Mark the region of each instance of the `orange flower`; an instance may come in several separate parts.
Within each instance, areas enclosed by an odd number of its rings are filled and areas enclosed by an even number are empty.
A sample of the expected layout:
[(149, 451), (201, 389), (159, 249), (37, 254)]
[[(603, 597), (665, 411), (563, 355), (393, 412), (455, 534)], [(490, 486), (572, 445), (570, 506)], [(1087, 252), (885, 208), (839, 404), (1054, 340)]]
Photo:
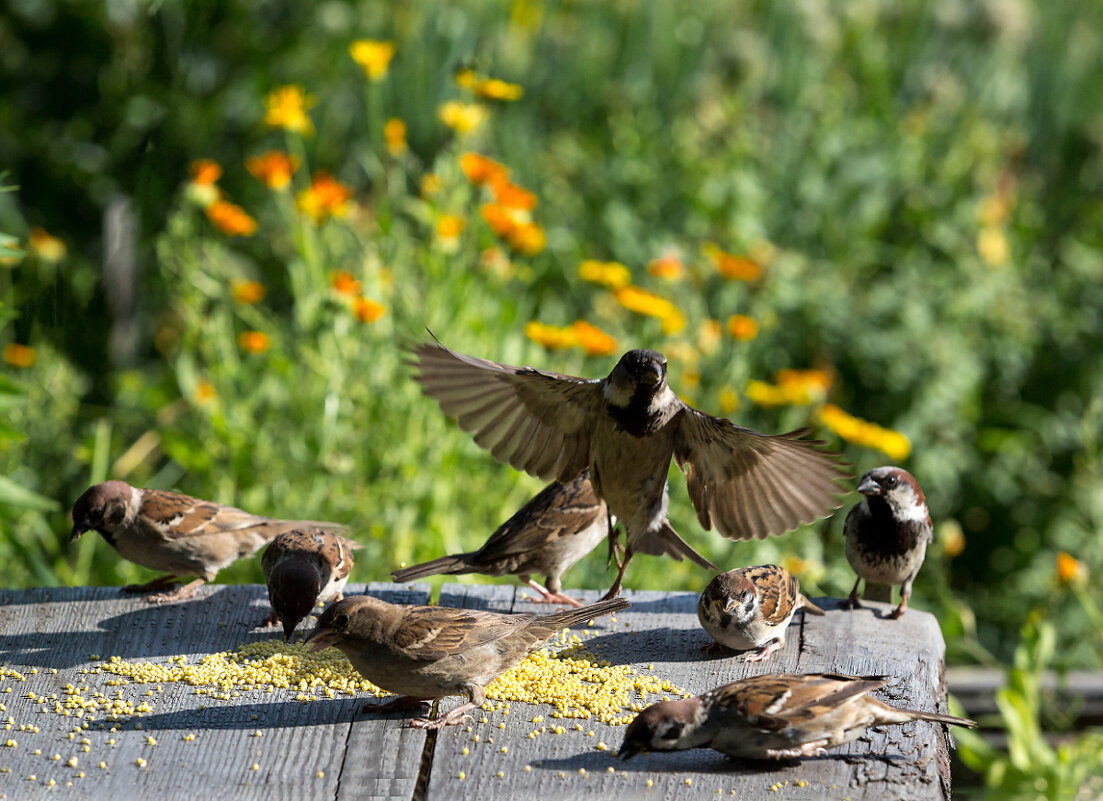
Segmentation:
[(571, 330), (577, 342), (588, 356), (606, 356), (615, 354), (619, 348), (616, 339), (606, 333), (599, 328), (583, 320), (577, 320), (573, 325)]
[(271, 345), (271, 341), (269, 336), (262, 332), (253, 330), (249, 330), (241, 333), (238, 338), (239, 347), (245, 352), (255, 354), (262, 354), (268, 351)]
[(361, 66), (368, 78), (373, 81), (378, 81), (382, 80), (395, 53), (395, 46), (393, 42), (364, 39), (351, 42), (349, 49), (350, 54), (354, 61)]
[(337, 181), (328, 172), (318, 171), (314, 174), (309, 188), (299, 193), (297, 200), (298, 208), (318, 226), (330, 217), (343, 217), (347, 213), (351, 191), (349, 187)]
[(758, 263), (747, 257), (730, 254), (723, 251), (715, 245), (711, 243), (705, 246), (706, 255), (712, 260), (719, 273), (728, 280), (756, 281), (762, 276), (762, 268)]
[(224, 233), (230, 236), (251, 236), (255, 234), (257, 227), (256, 221), (239, 206), (228, 201), (222, 200), (217, 200), (206, 207), (205, 212), (214, 226)]
[(603, 262), (595, 260), (584, 260), (579, 267), (579, 275), (583, 280), (601, 285), (608, 289), (613, 290), (628, 286), (631, 281), (631, 275), (628, 267), (616, 261)]
[(284, 189), (289, 185), (292, 176), (299, 166), (297, 158), (280, 151), (273, 150), (260, 155), (249, 158), (246, 163), (248, 171), (258, 180), (270, 188), (277, 190)]
[(1087, 571), (1084, 564), (1066, 552), (1058, 552), (1056, 559), (1056, 576), (1059, 583), (1066, 584), (1082, 580), (1087, 576)]
[(660, 257), (649, 262), (646, 268), (649, 274), (668, 280), (675, 280), (681, 277), (684, 271), (684, 267), (681, 261), (676, 255), (669, 254)]
[(678, 333), (685, 325), (685, 318), (681, 311), (671, 302), (654, 294), (635, 286), (630, 285), (614, 290), (614, 296), (619, 303), (627, 309), (636, 313), (658, 318), (661, 322), (663, 332), (669, 334)]
[(489, 116), (486, 107), (478, 104), (466, 104), (456, 101), (449, 101), (439, 106), (438, 115), (442, 122), (458, 134), (463, 135), (470, 134), (479, 128)]
[(60, 239), (53, 236), (39, 226), (31, 230), (28, 237), (28, 242), (32, 250), (43, 260), (49, 262), (58, 262), (66, 255), (66, 244)]
[(480, 257), (480, 266), (501, 280), (506, 280), (512, 277), (514, 273), (513, 264), (505, 253), (499, 247), (489, 247), (484, 250)]
[(512, 233), (518, 226), (524, 222), (527, 215), (519, 214), (514, 210), (508, 209), (497, 204), (484, 204), (480, 210), (481, 216), (495, 234), (504, 238)]
[(533, 256), (541, 252), (546, 244), (546, 235), (542, 226), (534, 222), (527, 222), (516, 226), (512, 232), (506, 236), (507, 243), (515, 250), (524, 255)]
[(209, 159), (198, 159), (191, 162), (189, 170), (193, 178), (193, 183), (202, 186), (207, 186), (215, 184), (222, 175), (222, 169), (218, 163)]
[(300, 85), (287, 85), (273, 90), (267, 97), (265, 123), (272, 127), (276, 127), (299, 133), (305, 137), (311, 136), (314, 130), (312, 121), (307, 112), (315, 103), (314, 97), (305, 93)]
[(825, 370), (812, 369), (800, 370), (791, 368), (779, 370), (776, 376), (776, 381), (780, 386), (794, 388), (820, 398), (824, 396), (832, 386), (833, 376)]
[(461, 168), (470, 183), (480, 185), (488, 184), (492, 186), (496, 185), (500, 182), (508, 182), (509, 170), (503, 165), (489, 158), (473, 152), (463, 154), (460, 163)]
[(437, 219), (436, 230), (436, 235), (442, 239), (456, 239), (461, 235), (465, 227), (465, 222), (462, 217), (454, 215), (443, 215)]
[(361, 282), (356, 279), (351, 272), (342, 270), (332, 272), (330, 276), (331, 285), (337, 293), (349, 296), (358, 296), (361, 290)]
[(232, 296), (236, 302), (246, 305), (251, 305), (261, 302), (265, 296), (265, 289), (263, 285), (256, 281), (247, 281), (235, 280), (232, 285)]
[(535, 321), (531, 321), (525, 325), (524, 333), (529, 339), (547, 349), (554, 350), (572, 347), (579, 343), (573, 327), (560, 328)]
[(508, 102), (518, 100), (523, 94), (523, 89), (520, 85), (507, 82), (499, 79), (480, 76), (470, 69), (462, 69), (456, 73), (456, 82), (459, 87), (484, 99)]
[(3, 361), (14, 367), (23, 368), (28, 368), (34, 365), (37, 357), (34, 348), (18, 343), (9, 343), (3, 347), (2, 355)]
[(210, 403), (217, 398), (217, 393), (213, 385), (205, 379), (200, 379), (195, 390), (195, 400), (197, 404), (202, 406)]
[(389, 118), (384, 125), (384, 139), (388, 152), (393, 156), (398, 156), (404, 153), (407, 148), (407, 127), (403, 120), (396, 118)]
[(533, 210), (538, 202), (535, 194), (515, 184), (505, 181), (501, 181), (492, 184), (492, 190), (498, 204), (508, 208), (527, 210)]
[(381, 304), (373, 300), (362, 297), (357, 297), (353, 302), (353, 311), (354, 315), (360, 322), (367, 323), (373, 323), (379, 319), (385, 312), (385, 307)]
[(739, 341), (748, 341), (753, 339), (757, 336), (759, 329), (757, 322), (752, 318), (748, 316), (740, 314), (735, 314), (730, 317), (727, 322), (727, 329), (730, 335), (735, 339)]

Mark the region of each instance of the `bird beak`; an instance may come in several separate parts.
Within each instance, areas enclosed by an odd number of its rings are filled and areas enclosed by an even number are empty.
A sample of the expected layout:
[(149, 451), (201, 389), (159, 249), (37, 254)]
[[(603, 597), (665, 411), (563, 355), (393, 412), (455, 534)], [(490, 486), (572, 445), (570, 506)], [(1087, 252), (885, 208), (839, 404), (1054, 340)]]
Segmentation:
[(658, 365), (651, 365), (649, 370), (642, 375), (641, 377), (644, 383), (651, 385), (658, 385), (661, 383), (663, 376), (662, 368)]
[(733, 614), (738, 606), (734, 599), (730, 597), (724, 599), (723, 603), (719, 605), (725, 613)]
[(81, 536), (81, 535), (91, 528), (87, 525), (82, 523), (75, 523), (72, 529), (71, 536), (69, 542), (71, 543), (77, 541)]
[(619, 750), (618, 757), (622, 760), (627, 760), (641, 752), (641, 750), (637, 744), (627, 741), (625, 741)]
[(336, 644), (340, 637), (338, 633), (330, 629), (318, 627), (311, 632), (304, 640), (304, 644), (309, 644), (311, 652), (319, 651)]
[(881, 487), (872, 477), (865, 477), (861, 482), (857, 488), (858, 492), (866, 496), (879, 495), (881, 494)]
[(299, 620), (294, 621), (288, 620), (283, 622), (283, 626), (285, 634), (285, 642), (290, 642)]

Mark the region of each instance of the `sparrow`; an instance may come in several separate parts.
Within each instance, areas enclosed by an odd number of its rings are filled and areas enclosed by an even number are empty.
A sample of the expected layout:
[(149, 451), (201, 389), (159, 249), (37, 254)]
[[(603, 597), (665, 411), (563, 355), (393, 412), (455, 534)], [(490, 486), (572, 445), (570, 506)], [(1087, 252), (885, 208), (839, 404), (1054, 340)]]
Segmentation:
[(619, 754), (623, 760), (646, 751), (671, 751), (709, 747), (735, 758), (763, 760), (818, 756), (861, 735), (869, 727), (923, 720), (975, 728), (974, 721), (947, 715), (893, 707), (867, 695), (889, 682), (886, 676), (859, 677), (833, 674), (812, 674), (802, 675), (766, 674), (730, 683), (694, 698), (656, 703), (643, 710), (627, 728)]
[(278, 621), (282, 623), (285, 634), (285, 641), (289, 641), (298, 623), (310, 613), (318, 602), (338, 601), (343, 598), (342, 592), (354, 562), (351, 551), (362, 546), (324, 528), (301, 528), (281, 533), (265, 548), (261, 560), (272, 611), (264, 625), (273, 625)]
[(362, 711), (372, 713), (417, 707), (421, 702), (458, 694), (467, 700), (438, 719), (417, 718), (410, 721), (412, 727), (434, 729), (463, 722), (467, 710), (485, 703), (485, 687), (501, 674), (544, 645), (547, 639), (561, 630), (628, 607), (628, 601), (618, 598), (542, 616), (527, 614), (508, 614), (445, 607), (394, 605), (367, 595), (349, 597), (327, 608), (306, 640), (315, 651), (332, 646), (342, 651), (361, 675), (381, 689), (400, 694), (400, 698), (381, 706), (365, 705)]
[(924, 560), (927, 546), (933, 539), (933, 527), (924, 496), (915, 478), (899, 467), (885, 466), (868, 471), (862, 478), (857, 491), (866, 497), (849, 511), (844, 525), (846, 558), (858, 577), (847, 601), (849, 608), (859, 608), (858, 587), (863, 578), (869, 583), (901, 586), (899, 604), (890, 615), (894, 619), (901, 617), (906, 609), (913, 582)]
[[(395, 582), (402, 583), (433, 575), (478, 573), (491, 576), (516, 575), (540, 595), (540, 602), (563, 603), (580, 608), (581, 602), (562, 594), (561, 575), (597, 546), (607, 536), (605, 504), (595, 496), (588, 474), (584, 473), (568, 483), (554, 482), (530, 500), (515, 514), (499, 527), (478, 551), (453, 555), (394, 571), (391, 576)], [(533, 572), (547, 576), (546, 589), (530, 578)]]
[[(607, 598), (618, 595), (627, 565), (635, 553), (689, 558), (702, 567), (719, 570), (678, 536), (667, 519), (667, 474), (671, 458), (686, 472), (689, 494), (701, 525), (733, 540), (765, 538), (821, 517), (838, 505), (836, 480), (848, 477), (835, 455), (818, 449), (822, 443), (801, 439), (804, 430), (771, 437), (703, 413), (684, 403), (667, 385), (667, 359), (659, 352), (643, 349), (626, 352), (606, 378), (589, 380), (525, 367), (514, 367), (456, 353), (435, 342), (415, 346), (413, 366), (422, 389), (497, 459), (544, 480), (570, 481), (588, 468), (596, 496), (606, 502), (610, 515), (619, 519), (626, 530), (625, 554)], [(609, 517), (610, 558), (616, 540)]]
[(236, 508), (198, 499), (173, 491), (135, 488), (122, 481), (112, 480), (92, 486), (77, 499), (72, 510), (73, 524), (70, 542), (76, 541), (87, 530), (97, 530), (121, 556), (137, 565), (169, 573), (145, 584), (123, 587), (128, 592), (150, 592), (170, 587), (176, 579), (196, 574), (200, 577), (169, 592), (151, 595), (146, 599), (152, 603), (191, 598), (203, 583), (213, 581), (218, 571), (237, 559), (251, 555), (283, 531), (315, 527), (342, 531), (344, 527), (333, 523), (306, 521), (288, 521), (253, 515)]
[(700, 597), (697, 610), (702, 627), (715, 641), (704, 648), (710, 651), (729, 649), (751, 651), (745, 658), (746, 662), (762, 661), (784, 645), (786, 630), (797, 610), (803, 608), (818, 616), (826, 613), (800, 593), (798, 580), (783, 568), (775, 564), (729, 570), (713, 578)]

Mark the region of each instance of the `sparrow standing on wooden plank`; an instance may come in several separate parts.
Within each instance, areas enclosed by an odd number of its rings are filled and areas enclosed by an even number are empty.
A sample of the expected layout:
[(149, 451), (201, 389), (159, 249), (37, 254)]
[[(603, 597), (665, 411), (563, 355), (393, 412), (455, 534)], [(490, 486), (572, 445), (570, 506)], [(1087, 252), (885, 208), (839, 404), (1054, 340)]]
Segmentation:
[(886, 466), (872, 469), (864, 475), (857, 489), (865, 498), (848, 513), (844, 527), (846, 537), (845, 556), (858, 577), (847, 601), (850, 608), (859, 608), (858, 587), (863, 578), (870, 584), (901, 585), (899, 606), (889, 615), (895, 619), (903, 615), (912, 590), (912, 584), (924, 560), (927, 546), (933, 539), (933, 527), (923, 492), (912, 475), (899, 467)]
[(332, 532), (321, 528), (293, 529), (278, 535), (264, 550), (261, 560), (272, 610), (264, 625), (274, 625), (277, 621), (283, 624), (285, 640), (289, 641), (296, 627), (315, 607), (318, 602), (338, 601), (343, 598), (342, 592), (354, 562), (351, 551), (362, 546)]
[[(589, 380), (528, 368), (518, 368), (459, 354), (435, 343), (417, 345), (414, 364), (422, 389), (497, 459), (545, 480), (570, 481), (588, 468), (595, 492), (626, 528), (626, 553), (608, 598), (619, 593), (625, 569), (634, 553), (688, 557), (701, 566), (718, 570), (680, 537), (667, 520), (667, 473), (671, 457), (686, 471), (689, 493), (701, 524), (707, 530), (715, 524), (722, 536), (740, 540), (779, 534), (820, 517), (838, 505), (836, 480), (847, 476), (835, 456), (818, 449), (819, 442), (798, 439), (802, 431), (770, 437), (699, 412), (681, 401), (666, 383), (667, 361), (659, 352), (633, 349), (623, 356), (606, 379)], [(615, 541), (610, 525), (610, 556)]]
[(288, 521), (253, 515), (236, 508), (194, 498), (177, 492), (133, 487), (122, 481), (107, 481), (89, 488), (74, 504), (72, 515), (74, 523), (70, 542), (89, 530), (97, 530), (120, 555), (133, 563), (168, 574), (145, 584), (123, 587), (127, 592), (148, 592), (168, 588), (178, 578), (196, 574), (198, 578), (169, 592), (149, 596), (147, 600), (152, 603), (191, 598), (203, 583), (213, 581), (218, 571), (240, 558), (251, 555), (279, 534), (292, 529), (314, 527), (343, 530), (343, 526), (332, 523), (309, 521)]
[(832, 674), (787, 675), (767, 674), (731, 683), (694, 698), (656, 703), (641, 712), (628, 727), (619, 754), (623, 760), (647, 751), (673, 751), (708, 747), (739, 759), (782, 759), (823, 755), (826, 751), (855, 739), (870, 727), (924, 720), (973, 728), (976, 722), (948, 715), (895, 708), (867, 695), (885, 685), (889, 678), (881, 676), (858, 677)]
[[(391, 576), (395, 582), (407, 582), (433, 575), (478, 573), (492, 576), (515, 575), (541, 595), (540, 601), (581, 606), (579, 601), (562, 594), (561, 575), (597, 546), (607, 535), (606, 506), (595, 495), (587, 473), (583, 474), (568, 483), (554, 482), (530, 500), (515, 514), (497, 529), (479, 550), (440, 558), (432, 561), (394, 571)], [(530, 577), (534, 573), (545, 575), (547, 588), (542, 587)]]
[(703, 628), (715, 641), (704, 648), (709, 651), (727, 649), (752, 651), (744, 659), (748, 662), (761, 661), (784, 646), (786, 630), (797, 610), (802, 608), (819, 616), (826, 613), (800, 593), (798, 579), (776, 564), (730, 570), (715, 577), (704, 590), (698, 602), (698, 616)]
[(316, 651), (333, 645), (343, 652), (361, 675), (381, 689), (400, 694), (400, 698), (381, 706), (364, 705), (363, 712), (372, 713), (417, 707), (421, 702), (451, 695), (462, 695), (467, 701), (436, 720), (417, 718), (410, 721), (413, 727), (435, 729), (463, 722), (466, 711), (485, 702), (485, 686), (543, 645), (547, 639), (560, 630), (629, 607), (628, 601), (618, 598), (538, 617), (530, 614), (508, 614), (443, 607), (394, 605), (366, 595), (347, 598), (327, 608), (306, 641)]

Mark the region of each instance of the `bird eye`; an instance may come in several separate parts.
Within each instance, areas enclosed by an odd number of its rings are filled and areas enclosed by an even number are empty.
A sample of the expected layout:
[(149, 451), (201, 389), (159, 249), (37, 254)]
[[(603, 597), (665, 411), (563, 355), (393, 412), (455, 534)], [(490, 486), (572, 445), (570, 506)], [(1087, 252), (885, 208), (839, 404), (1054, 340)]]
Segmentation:
[(889, 475), (885, 480), (885, 484), (889, 487), (894, 487), (898, 482), (897, 476), (893, 475)]
[(671, 723), (657, 734), (658, 740), (676, 740), (681, 734), (684, 728), (684, 723), (678, 722)]
[(340, 629), (345, 628), (348, 624), (349, 620), (349, 616), (343, 613), (335, 617), (334, 622), (334, 627)]

